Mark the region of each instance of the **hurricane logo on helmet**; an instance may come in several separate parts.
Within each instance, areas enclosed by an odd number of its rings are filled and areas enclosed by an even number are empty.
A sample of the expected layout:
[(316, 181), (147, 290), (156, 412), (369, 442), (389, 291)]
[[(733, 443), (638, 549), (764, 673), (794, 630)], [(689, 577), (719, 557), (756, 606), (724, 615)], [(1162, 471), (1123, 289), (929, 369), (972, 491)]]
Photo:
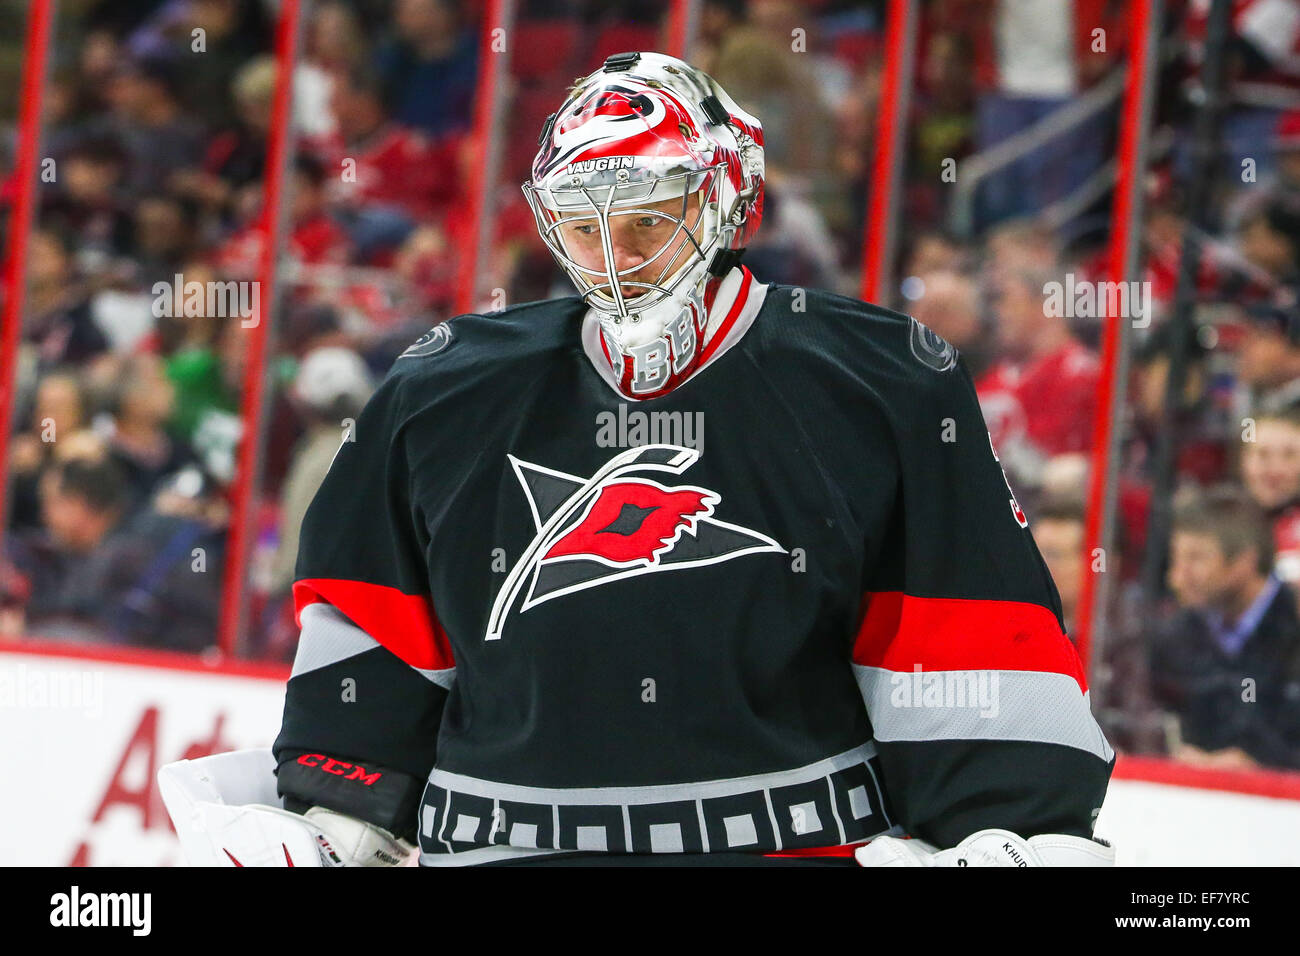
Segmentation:
[[(655, 129), (670, 118), (665, 98), (649, 96), (631, 88), (615, 87), (592, 91), (581, 98), (570, 108), (562, 109), (534, 165), (534, 179), (540, 181), (571, 162), (578, 154), (596, 151), (603, 147)], [(678, 115), (671, 118), (689, 130), (689, 116), (676, 109)]]

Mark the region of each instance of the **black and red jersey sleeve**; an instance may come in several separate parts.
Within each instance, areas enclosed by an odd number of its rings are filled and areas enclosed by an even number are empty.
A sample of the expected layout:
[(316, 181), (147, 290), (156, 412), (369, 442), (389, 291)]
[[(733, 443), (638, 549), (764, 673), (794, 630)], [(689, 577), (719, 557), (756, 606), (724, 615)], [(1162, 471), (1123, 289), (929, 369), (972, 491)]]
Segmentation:
[(456, 671), (450, 647), (430, 597), (426, 556), (427, 534), (412, 504), (400, 378), (391, 375), (378, 389), (346, 437), (303, 522), (293, 594), (301, 636), (287, 692), (282, 728), (274, 746), (281, 793), (290, 807), (319, 805), (357, 816), (400, 833), (413, 833), (418, 795), (434, 762), (441, 714)]
[(961, 363), (923, 349), (947, 345), (915, 324), (908, 334), (923, 344), (899, 360), (908, 370), (893, 394), (879, 396), (896, 451), (895, 502), (884, 536), (868, 545), (861, 618), (851, 658), (876, 739), (889, 798), (908, 833), (947, 848), (978, 830), (998, 827), (1021, 834), (1058, 833), (1089, 836), (1105, 792), (1114, 755), (1090, 711), (1085, 675), (1075, 648), (1063, 630), (1059, 597), (993, 449), (969, 374)]

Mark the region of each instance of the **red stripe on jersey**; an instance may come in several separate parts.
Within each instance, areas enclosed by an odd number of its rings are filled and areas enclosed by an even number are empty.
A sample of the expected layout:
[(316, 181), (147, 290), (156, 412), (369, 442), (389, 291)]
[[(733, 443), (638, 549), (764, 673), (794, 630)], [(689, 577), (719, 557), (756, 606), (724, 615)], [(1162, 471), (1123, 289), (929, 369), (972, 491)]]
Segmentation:
[(302, 609), (311, 603), (325, 602), (335, 607), (370, 636), (413, 668), (439, 670), (454, 667), (454, 661), (448, 637), (438, 621), (429, 600), (421, 596), (405, 594), (395, 588), (342, 579), (304, 579), (294, 583), (295, 620), (300, 626)]
[(865, 845), (867, 841), (845, 845), (823, 847), (799, 848), (761, 854), (765, 857), (833, 857), (837, 858), (852, 857), (856, 849)]
[(853, 663), (900, 672), (910, 672), (918, 665), (925, 671), (968, 670), (1032, 671), (1062, 674), (1076, 679), (1082, 692), (1087, 690), (1086, 679), (1078, 654), (1050, 609), (1033, 603), (995, 600), (924, 598), (891, 591), (867, 594), (867, 607), (854, 644)]

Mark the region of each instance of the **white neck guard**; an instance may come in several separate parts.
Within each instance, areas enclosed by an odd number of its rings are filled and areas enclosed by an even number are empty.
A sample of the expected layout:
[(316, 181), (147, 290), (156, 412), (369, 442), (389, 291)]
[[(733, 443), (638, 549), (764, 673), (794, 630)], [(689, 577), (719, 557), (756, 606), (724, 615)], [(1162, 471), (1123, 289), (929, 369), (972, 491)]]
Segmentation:
[(662, 305), (669, 306), (674, 318), (695, 304), (703, 318), (694, 348), (703, 358), (685, 376), (676, 380), (668, 377), (661, 383), (652, 381), (651, 387), (640, 391), (632, 388), (635, 378), (634, 368), (639, 356), (654, 365), (656, 343), (666, 343), (664, 336), (674, 333), (693, 334), (684, 321), (675, 329), (670, 329), (669, 321), (649, 315), (659, 312), (660, 306), (643, 314), (643, 319), (621, 336), (622, 344), (607, 331), (612, 319), (608, 314), (589, 308), (584, 317), (581, 334), (584, 350), (601, 377), (623, 398), (637, 400), (658, 397), (699, 374), (741, 339), (752, 323), (764, 301), (768, 286), (757, 282), (747, 270), (735, 266), (723, 279), (707, 315), (693, 290), (690, 296), (674, 297)]

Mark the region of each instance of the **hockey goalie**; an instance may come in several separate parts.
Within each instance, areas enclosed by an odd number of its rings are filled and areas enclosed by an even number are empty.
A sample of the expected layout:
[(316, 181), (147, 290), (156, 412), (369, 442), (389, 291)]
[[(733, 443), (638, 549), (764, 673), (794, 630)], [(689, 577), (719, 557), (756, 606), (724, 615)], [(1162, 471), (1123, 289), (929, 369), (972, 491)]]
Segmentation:
[(763, 129), (710, 78), (682, 61), (654, 53), (621, 53), (577, 84), (545, 125), (526, 194), (542, 239), (580, 294), (446, 321), (401, 356), (343, 444), (303, 524), (294, 595), (302, 632), (275, 747), (164, 767), (160, 782), (190, 862), (248, 866), (640, 864), (821, 865), (1095, 865), (1112, 863), (1112, 849), (1091, 835), (1115, 756), (1091, 714), (1082, 664), (1062, 627), (1060, 599), (996, 457), (968, 374), (951, 345), (908, 316), (827, 292), (765, 283), (740, 262), (764, 212)]

